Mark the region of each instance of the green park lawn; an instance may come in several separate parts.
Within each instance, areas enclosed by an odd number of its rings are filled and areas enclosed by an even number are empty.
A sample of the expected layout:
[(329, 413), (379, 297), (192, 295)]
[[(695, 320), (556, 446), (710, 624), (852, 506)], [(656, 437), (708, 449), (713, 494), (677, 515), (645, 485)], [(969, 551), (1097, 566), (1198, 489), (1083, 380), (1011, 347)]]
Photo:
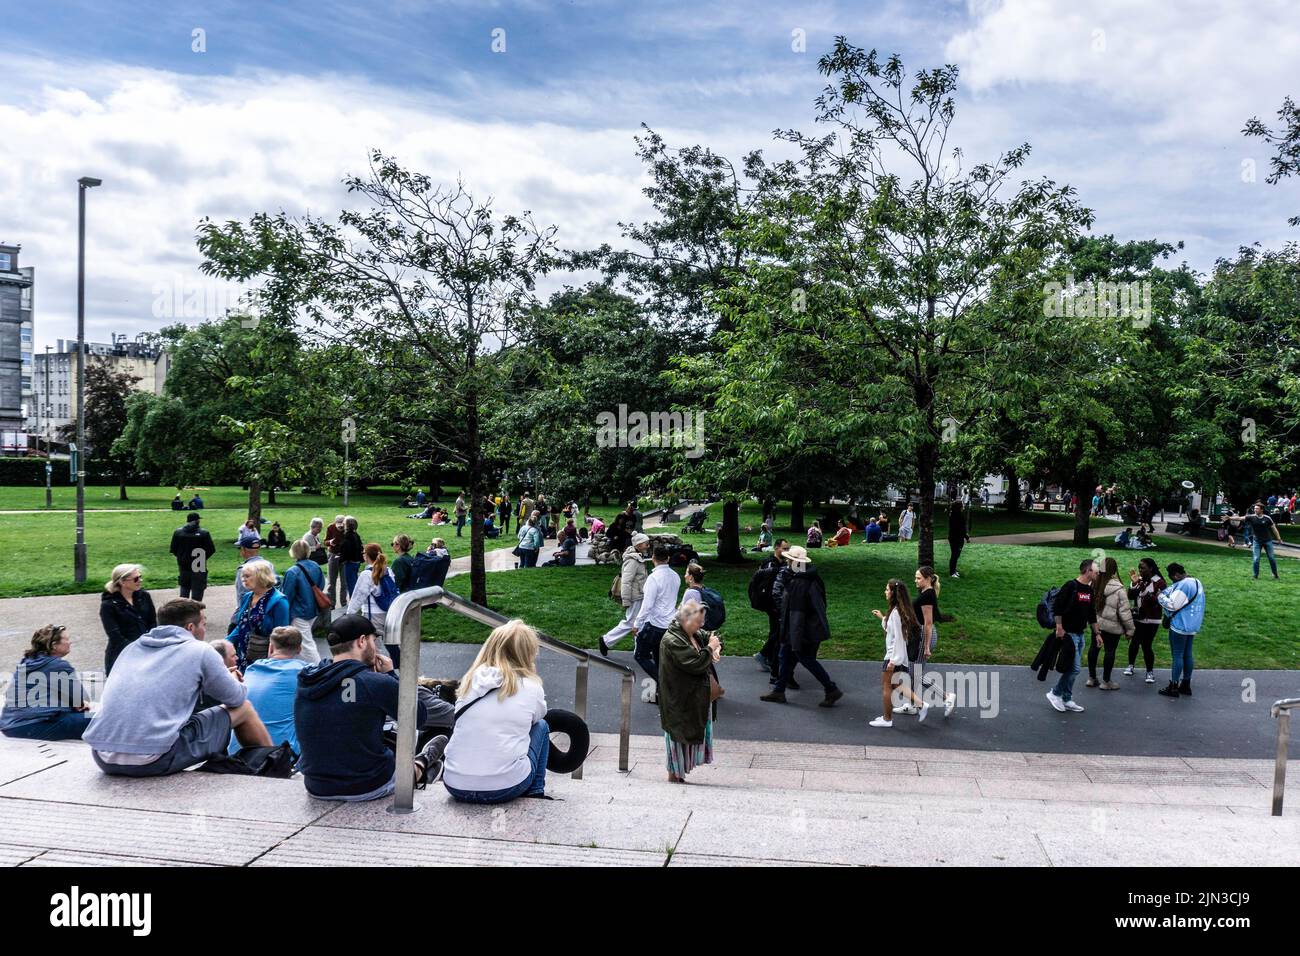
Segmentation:
[[(112, 509), (86, 513), (88, 580), (80, 586), (73, 582), (73, 548), (75, 540), (75, 514), (57, 509), (75, 507), (75, 488), (55, 488), (54, 513), (44, 512), (44, 488), (0, 487), (0, 511), (36, 508), (30, 513), (0, 515), (0, 598), (55, 594), (95, 592), (101, 590), (115, 564), (129, 562), (145, 565), (147, 588), (176, 587), (176, 564), (169, 552), (171, 532), (184, 521), (185, 513), (171, 512), (169, 503), (176, 490), (169, 487), (128, 487), (128, 502), (118, 502), (116, 487), (87, 487), (85, 507)], [(290, 541), (306, 532), (312, 517), (322, 517), (327, 523), (344, 511), (357, 517), (362, 539), (381, 543), (387, 550), (394, 535), (406, 532), (422, 547), (436, 534), (446, 539), (453, 557), (469, 554), (469, 530), (458, 540), (453, 526), (430, 527), (428, 522), (405, 518), (416, 509), (401, 507), (403, 492), (370, 491), (352, 494), (346, 509), (341, 498), (279, 491), (276, 505), (262, 504), (265, 519), (280, 522)], [(247, 516), (247, 492), (236, 486), (203, 489), (202, 524), (209, 530), (218, 549), (210, 562), (210, 582), (231, 583), (240, 558), (234, 543), (237, 528)], [(292, 564), (287, 549), (263, 551), (280, 571)], [(515, 543), (512, 536), (487, 542), (490, 548)]]
[[(1090, 553), (1064, 542), (1038, 546), (968, 545), (960, 561), (961, 579), (942, 577), (941, 610), (954, 619), (941, 625), (936, 661), (988, 664), (1029, 664), (1044, 637), (1033, 614), (1043, 592), (1075, 575), (1079, 559)], [(1208, 618), (1196, 644), (1197, 666), (1242, 669), (1291, 669), (1300, 665), (1300, 564), (1288, 559), (1282, 566), (1283, 581), (1251, 580), (1248, 553), (1230, 552), (1213, 545), (1161, 540), (1153, 555), (1162, 566), (1175, 559), (1203, 581), (1208, 595)], [(504, 613), (520, 616), (555, 637), (581, 647), (595, 648), (597, 637), (616, 622), (621, 611), (606, 595), (616, 567), (581, 566), (488, 574), (489, 604)], [(822, 648), (822, 658), (877, 659), (883, 656), (883, 634), (870, 609), (884, 607), (883, 585), (892, 576), (911, 584), (916, 546), (897, 543), (870, 545), (856, 543), (848, 548), (813, 552), (826, 583), (832, 639)], [(706, 558), (707, 583), (722, 593), (729, 613), (722, 631), (727, 655), (751, 655), (766, 640), (767, 616), (748, 607), (747, 585), (758, 556), (751, 563), (734, 568)], [(479, 642), (487, 632), (482, 626), (451, 614), (432, 614), (425, 617), (426, 640)], [(1168, 645), (1163, 630), (1156, 642), (1158, 667), (1168, 667)], [(1136, 565), (1136, 552), (1116, 553), (1123, 573)], [(947, 548), (941, 545), (937, 558), (946, 573)], [(1092, 542), (1103, 549), (1111, 538), (1097, 535)], [(629, 638), (619, 648), (631, 649)]]

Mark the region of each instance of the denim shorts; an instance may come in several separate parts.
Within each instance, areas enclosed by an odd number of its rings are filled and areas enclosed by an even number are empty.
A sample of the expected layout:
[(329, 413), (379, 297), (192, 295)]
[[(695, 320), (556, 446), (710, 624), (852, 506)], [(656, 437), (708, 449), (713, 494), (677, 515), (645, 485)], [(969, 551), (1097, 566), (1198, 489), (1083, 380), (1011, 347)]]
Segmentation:
[(146, 777), (161, 776), (179, 772), (202, 763), (213, 757), (227, 754), (231, 730), (229, 711), (223, 706), (218, 705), (196, 712), (181, 727), (176, 741), (169, 750), (151, 763), (140, 765), (121, 765), (104, 762), (92, 748), (92, 757), (105, 774), (133, 777)]

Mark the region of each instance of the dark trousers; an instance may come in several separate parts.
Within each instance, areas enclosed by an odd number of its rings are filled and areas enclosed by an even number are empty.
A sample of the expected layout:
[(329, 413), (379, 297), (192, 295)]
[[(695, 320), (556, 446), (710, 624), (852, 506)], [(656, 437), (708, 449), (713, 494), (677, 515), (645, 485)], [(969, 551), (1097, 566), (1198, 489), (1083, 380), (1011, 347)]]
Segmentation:
[(190, 598), (196, 601), (201, 601), (206, 588), (208, 571), (192, 571), (189, 562), (179, 564), (179, 596), (183, 598)]
[(652, 679), (658, 682), (658, 670), (660, 643), (667, 629), (657, 627), (651, 624), (646, 624), (636, 633), (634, 652), (634, 659)]
[(499, 514), (500, 524), (502, 533), (508, 533), (510, 524), (510, 513), (505, 513), (503, 514)]
[(949, 571), (950, 575), (957, 573), (957, 565), (960, 554), (964, 545), (964, 541), (960, 538), (955, 540), (949, 539), (950, 552)]
[(780, 646), (778, 678), (774, 686), (774, 692), (783, 692), (792, 676), (796, 663), (804, 666), (824, 688), (828, 693), (837, 687), (828, 673), (816, 658), (816, 652), (808, 653), (796, 653), (788, 643)]
[(779, 675), (779, 658), (781, 615), (779, 611), (768, 611), (769, 627), (767, 638), (760, 652), (762, 657), (769, 663), (773, 678)]
[(1149, 623), (1137, 622), (1135, 626), (1135, 634), (1129, 643), (1128, 654), (1128, 663), (1130, 667), (1135, 664), (1138, 652), (1140, 646), (1142, 652), (1146, 671), (1154, 671), (1154, 660), (1153, 641), (1159, 630), (1159, 624), (1154, 622)]
[(1103, 644), (1103, 648), (1098, 647), (1095, 640), (1089, 641), (1088, 664), (1090, 678), (1095, 681), (1097, 677), (1096, 667), (1099, 656), (1104, 648), (1103, 671), (1103, 680), (1110, 682), (1119, 642), (1121, 635), (1107, 633), (1101, 630), (1100, 634)]

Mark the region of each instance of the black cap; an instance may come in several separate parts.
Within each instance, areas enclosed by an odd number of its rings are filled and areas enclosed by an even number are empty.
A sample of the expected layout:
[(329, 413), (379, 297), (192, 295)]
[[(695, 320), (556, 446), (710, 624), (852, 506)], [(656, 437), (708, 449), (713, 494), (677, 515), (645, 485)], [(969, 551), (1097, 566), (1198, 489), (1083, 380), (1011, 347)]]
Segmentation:
[(192, 512), (187, 515), (186, 522), (199, 522), (201, 516), (196, 512)]
[(332, 647), (350, 643), (364, 636), (377, 634), (376, 628), (369, 618), (359, 614), (346, 614), (336, 619), (330, 624), (328, 632), (328, 643)]

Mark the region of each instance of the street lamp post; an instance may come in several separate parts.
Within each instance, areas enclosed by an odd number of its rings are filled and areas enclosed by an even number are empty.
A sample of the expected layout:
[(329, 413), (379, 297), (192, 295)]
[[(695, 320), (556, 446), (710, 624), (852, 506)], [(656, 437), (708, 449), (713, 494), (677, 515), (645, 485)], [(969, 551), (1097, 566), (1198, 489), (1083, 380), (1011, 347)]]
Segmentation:
[(85, 489), (85, 415), (84, 392), (85, 332), (85, 194), (87, 189), (100, 186), (103, 180), (91, 177), (81, 177), (78, 181), (79, 188), (78, 203), (78, 278), (77, 293), (78, 301), (77, 356), (76, 366), (77, 376), (77, 473), (76, 510), (76, 541), (74, 549), (74, 579), (76, 583), (84, 583), (87, 575), (87, 559), (85, 541), (84, 497)]

